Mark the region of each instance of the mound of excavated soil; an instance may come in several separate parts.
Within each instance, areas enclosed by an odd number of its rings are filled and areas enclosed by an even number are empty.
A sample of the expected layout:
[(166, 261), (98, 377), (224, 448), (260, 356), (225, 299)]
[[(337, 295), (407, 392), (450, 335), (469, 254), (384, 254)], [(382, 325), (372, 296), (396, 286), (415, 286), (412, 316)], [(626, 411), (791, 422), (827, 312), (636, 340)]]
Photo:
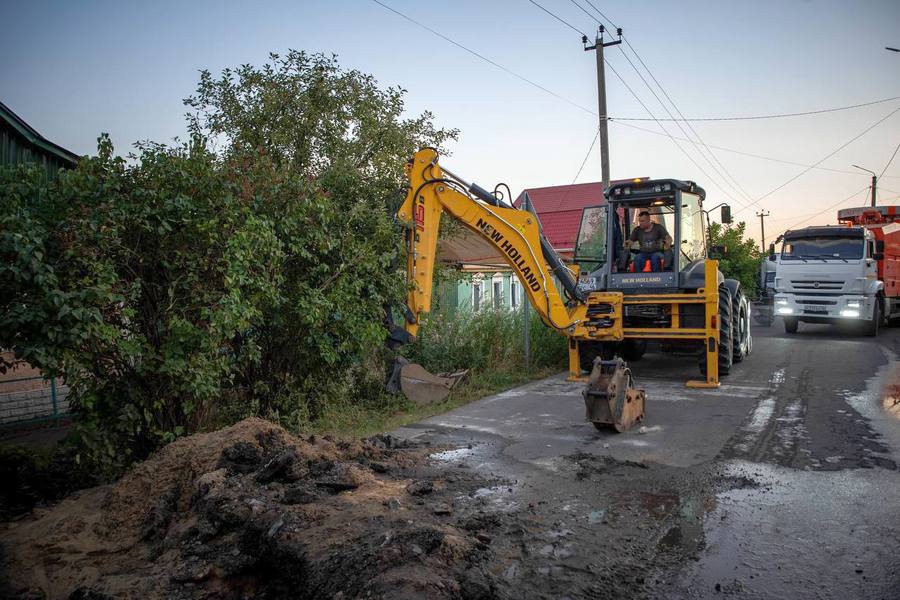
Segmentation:
[(77, 493), (49, 510), (36, 511), (27, 519), (7, 524), (0, 534), (0, 565), (5, 581), (0, 595), (24, 598), (379, 598), (485, 598), (503, 595), (482, 567), (490, 555), (488, 525), (459, 519), (453, 500), (481, 484), (456, 478), (449, 484), (423, 460), (427, 449), (407, 446), (385, 436), (363, 441), (343, 441), (326, 438), (296, 439), (271, 422), (249, 418), (229, 428), (176, 441), (130, 471), (118, 483)]

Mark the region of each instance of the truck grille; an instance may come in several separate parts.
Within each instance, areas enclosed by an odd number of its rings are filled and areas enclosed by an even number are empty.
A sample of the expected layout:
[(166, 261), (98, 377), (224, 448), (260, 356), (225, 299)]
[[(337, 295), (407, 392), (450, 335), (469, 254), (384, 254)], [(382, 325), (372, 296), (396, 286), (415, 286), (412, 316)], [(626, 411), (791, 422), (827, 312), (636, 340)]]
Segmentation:
[(844, 281), (819, 280), (791, 280), (791, 286), (796, 290), (804, 290), (837, 291), (843, 289)]

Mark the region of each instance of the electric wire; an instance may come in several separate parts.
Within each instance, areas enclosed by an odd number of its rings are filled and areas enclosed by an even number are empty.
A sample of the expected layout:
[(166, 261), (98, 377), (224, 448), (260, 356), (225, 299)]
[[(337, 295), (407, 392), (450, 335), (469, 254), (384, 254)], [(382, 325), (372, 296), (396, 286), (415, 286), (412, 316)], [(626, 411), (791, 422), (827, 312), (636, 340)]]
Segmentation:
[[(690, 118), (684, 117), (677, 119), (658, 119), (662, 121), (707, 122), (747, 121), (756, 120), (766, 120), (824, 114), (849, 110), (881, 104), (900, 99), (900, 96), (893, 97), (845, 106), (800, 112), (745, 116), (713, 117), (704, 117)], [(610, 117), (611, 120), (624, 121), (651, 121), (652, 119), (641, 117)]]
[(576, 32), (585, 37), (587, 37), (585, 33), (569, 23), (534, 0), (527, 0), (532, 4), (561, 23)]
[(887, 170), (893, 161), (897, 154), (898, 150), (900, 150), (900, 143), (898, 143), (898, 145), (895, 149), (891, 157), (879, 176), (879, 178), (881, 178)]
[[(751, 153), (717, 145), (710, 144), (710, 147), (722, 151), (749, 157), (793, 166), (806, 167), (810, 167), (811, 165), (803, 163)], [(667, 137), (665, 133), (657, 131), (629, 123), (617, 121), (612, 122), (616, 125), (633, 129), (658, 136)], [(846, 169), (839, 169), (812, 165), (813, 169), (837, 173), (845, 174), (860, 175), (855, 171), (850, 171)], [(675, 136), (678, 140), (687, 142), (687, 139)], [(900, 176), (893, 176), (889, 175), (884, 178), (900, 178)]]
[[(900, 106), (899, 106), (860, 133), (855, 136), (831, 152), (815, 163), (758, 198), (757, 202), (761, 201), (782, 189), (808, 172), (815, 166), (820, 164), (833, 156), (858, 139), (862, 137), (870, 131), (900, 111)], [(746, 209), (740, 209), (734, 213), (736, 214)]]
[[(676, 126), (692, 145), (697, 153), (709, 164), (713, 172), (729, 187), (739, 196), (743, 193), (752, 204), (752, 199), (737, 181), (729, 181), (730, 174), (724, 176), (720, 169), (727, 170), (707, 147), (707, 151), (713, 160), (706, 156), (698, 144), (687, 132), (681, 122), (675, 121)], [(670, 117), (675, 117), (624, 50), (622, 50), (622, 54), (655, 98)], [(632, 47), (632, 51), (675, 110), (680, 113), (678, 108), (640, 57)], [(710, 181), (715, 183), (725, 194), (728, 198), (744, 206), (748, 205), (746, 201), (735, 198), (707, 174)], [(702, 139), (687, 122), (688, 127), (700, 143), (705, 145)], [(657, 125), (662, 128), (660, 121), (656, 120)], [(716, 166), (717, 161), (719, 166)]]
[[(707, 159), (716, 172), (736, 191), (744, 196), (751, 204), (755, 204), (752, 196), (749, 194), (710, 148), (700, 135), (693, 127), (690, 122), (685, 122), (686, 126), (706, 150), (712, 160)], [(624, 39), (625, 43), (656, 84), (680, 117), (684, 118), (684, 115), (658, 80), (626, 36)], [(690, 136), (683, 129), (679, 127), (689, 140)], [(695, 143), (698, 153), (704, 154)], [(623, 48), (622, 53), (628, 58)], [(714, 162), (722, 171), (715, 167)], [(674, 116), (669, 112), (670, 117)]]
[[(688, 140), (697, 152), (710, 166), (713, 172), (730, 188), (739, 196), (743, 195), (752, 205), (753, 199), (709, 148), (697, 132), (687, 123), (688, 127), (697, 140), (694, 141), (679, 121), (675, 117), (625, 51), (620, 47), (623, 55), (651, 93), (670, 117), (669, 121), (674, 121), (681, 132)], [(684, 116), (680, 110), (626, 37), (625, 42), (680, 117)], [(747, 202), (733, 197), (701, 168), (707, 178), (724, 192), (726, 197), (746, 207)], [(574, 0), (569, 0), (576, 6), (597, 22), (602, 27), (603, 23)], [(654, 122), (668, 134), (658, 118), (645, 107)], [(709, 156), (696, 144), (698, 140), (705, 148)], [(593, 7), (604, 19), (609, 20), (597, 8)], [(670, 139), (677, 144), (670, 134)]]
[(786, 229), (790, 229), (806, 223), (814, 218), (823, 214), (847, 202), (864, 191), (869, 190), (869, 185), (858, 190), (849, 196), (820, 211), (814, 213), (801, 221), (792, 223)]
[[(709, 181), (717, 185), (723, 192), (725, 196), (737, 202), (740, 202), (734, 198), (716, 182), (712, 176), (708, 173), (704, 167), (699, 164), (693, 156), (689, 153), (677, 142), (675, 138), (662, 124), (657, 122), (658, 126), (662, 129), (672, 142), (698, 169)], [(628, 84), (611, 63), (606, 60), (606, 66), (609, 67), (626, 89), (634, 97), (647, 113), (653, 116), (653, 112), (647, 106)]]
[(581, 105), (517, 73), (452, 39), (436, 30), (405, 14), (391, 7), (379, 0), (372, 0), (372, 1), (409, 22), (433, 34), (476, 57), (484, 61), (514, 77), (583, 111), (596, 116), (596, 112)]

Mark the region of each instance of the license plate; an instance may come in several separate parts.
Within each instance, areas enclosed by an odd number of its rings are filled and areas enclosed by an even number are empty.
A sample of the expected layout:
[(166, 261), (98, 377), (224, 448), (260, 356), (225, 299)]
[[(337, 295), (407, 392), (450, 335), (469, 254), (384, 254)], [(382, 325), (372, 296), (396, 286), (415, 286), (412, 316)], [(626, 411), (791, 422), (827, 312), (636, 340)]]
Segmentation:
[(805, 305), (805, 311), (808, 312), (826, 313), (828, 309), (824, 306), (816, 305)]

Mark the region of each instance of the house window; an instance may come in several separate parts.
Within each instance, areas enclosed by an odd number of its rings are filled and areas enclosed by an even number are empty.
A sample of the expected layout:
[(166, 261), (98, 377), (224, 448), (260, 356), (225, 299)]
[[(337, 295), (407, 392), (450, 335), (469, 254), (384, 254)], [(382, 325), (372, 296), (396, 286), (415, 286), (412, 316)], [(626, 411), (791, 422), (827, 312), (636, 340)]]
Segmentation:
[(503, 305), (503, 278), (501, 273), (495, 273), (492, 278), (492, 285), (493, 307), (496, 309), (500, 309)]
[(518, 296), (519, 292), (518, 291), (519, 285), (515, 277), (511, 277), (510, 284), (510, 298), (511, 308), (515, 309), (518, 306), (519, 302)]
[(480, 273), (476, 273), (472, 279), (472, 306), (473, 312), (478, 312), (481, 308), (483, 296), (483, 275)]

